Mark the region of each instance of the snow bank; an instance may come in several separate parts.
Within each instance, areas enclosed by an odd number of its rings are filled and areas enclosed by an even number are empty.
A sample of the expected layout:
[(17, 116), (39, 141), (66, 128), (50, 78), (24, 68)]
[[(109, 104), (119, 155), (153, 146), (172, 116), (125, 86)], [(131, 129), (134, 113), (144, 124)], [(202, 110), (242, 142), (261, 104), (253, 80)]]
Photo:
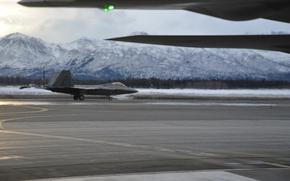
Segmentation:
[(152, 98), (206, 98), (219, 97), (222, 98), (290, 98), (290, 89), (229, 89), (231, 90), (225, 89), (218, 89), (214, 90), (204, 89), (138, 89), (138, 93), (134, 95), (134, 97), (139, 98), (147, 98), (145, 97)]
[(55, 93), (53, 93), (50, 91), (42, 89), (32, 88), (22, 89), (18, 89), (21, 87), (11, 86), (6, 86), (4, 87), (0, 87), (0, 95), (55, 95)]
[[(126, 95), (116, 96), (124, 99), (131, 98), (142, 98), (146, 99), (147, 98), (151, 99), (156, 98), (185, 98), (183, 99), (190, 98), (290, 98), (290, 89), (245, 89), (225, 90), (221, 89), (217, 90), (201, 89), (137, 89), (138, 93), (130, 95)], [(34, 88), (22, 89), (22, 90), (15, 86), (7, 86), (5, 87), (0, 87), (0, 95), (55, 95), (59, 95), (58, 94), (46, 90)]]

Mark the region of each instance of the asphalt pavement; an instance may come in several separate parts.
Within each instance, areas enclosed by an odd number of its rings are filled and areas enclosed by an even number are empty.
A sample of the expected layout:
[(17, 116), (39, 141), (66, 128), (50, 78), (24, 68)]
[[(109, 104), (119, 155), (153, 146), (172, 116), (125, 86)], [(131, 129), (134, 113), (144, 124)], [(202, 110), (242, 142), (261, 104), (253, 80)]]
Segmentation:
[(7, 181), (39, 179), (80, 176), (90, 176), (123, 174), (176, 172), (197, 171), (221, 171), (256, 180), (290, 180), (290, 100), (233, 100), (162, 100), (115, 100), (111, 101), (99, 99), (82, 102), (74, 102), (67, 98), (60, 99), (53, 98), (51, 99), (16, 99), (0, 101), (0, 180)]

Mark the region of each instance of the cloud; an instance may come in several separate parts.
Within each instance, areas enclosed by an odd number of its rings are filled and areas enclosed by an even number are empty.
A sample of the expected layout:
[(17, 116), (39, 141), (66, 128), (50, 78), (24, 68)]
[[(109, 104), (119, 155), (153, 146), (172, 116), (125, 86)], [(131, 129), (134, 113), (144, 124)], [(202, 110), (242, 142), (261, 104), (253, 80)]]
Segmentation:
[(71, 41), (80, 37), (86, 37), (102, 39), (107, 38), (128, 35), (133, 32), (139, 31), (146, 32), (150, 34), (184, 34), (188, 35), (215, 34), (263, 34), (278, 31), (290, 32), (290, 25), (288, 24), (265, 20), (258, 20), (243, 22), (233, 22), (185, 11), (121, 11), (117, 10), (110, 13), (106, 13), (101, 10), (95, 9), (72, 9), (58, 8), (54, 9), (48, 8), (28, 8), (18, 5), (16, 0), (6, 1), (8, 0), (0, 0), (0, 36), (15, 32), (21, 32), (30, 35), (39, 37), (51, 42), (64, 42)]

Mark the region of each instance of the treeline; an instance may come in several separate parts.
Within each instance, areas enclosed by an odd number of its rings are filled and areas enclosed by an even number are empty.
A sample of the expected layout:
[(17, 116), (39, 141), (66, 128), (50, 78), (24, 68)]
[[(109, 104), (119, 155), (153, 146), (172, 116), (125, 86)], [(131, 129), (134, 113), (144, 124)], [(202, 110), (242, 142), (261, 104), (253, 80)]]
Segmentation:
[[(290, 88), (290, 82), (285, 81), (281, 81), (253, 80), (169, 80), (164, 80), (153, 78), (149, 79), (136, 79), (116, 80), (112, 82), (121, 82), (130, 87), (139, 88), (154, 88), (161, 89), (178, 88), (182, 88), (182, 89), (186, 88), (209, 89), (240, 89), (245, 88), (249, 89), (264, 88)], [(97, 84), (106, 83), (105, 81), (95, 80), (76, 80), (75, 83), (78, 84), (85, 84), (92, 85)]]
[[(121, 82), (130, 87), (139, 88), (154, 88), (161, 89), (178, 88), (182, 88), (182, 89), (186, 88), (209, 89), (240, 89), (245, 88), (249, 89), (264, 88), (290, 88), (290, 82), (284, 81), (279, 81), (257, 80), (174, 80), (168, 79), (170, 80), (164, 80), (153, 78), (149, 79), (135, 79), (115, 80), (110, 82)], [(0, 77), (0, 85), (4, 86), (7, 85), (26, 85), (30, 84), (41, 85), (47, 85), (48, 81), (49, 80), (35, 79), (20, 77)], [(93, 85), (105, 83), (109, 83), (107, 81), (101, 80), (74, 80), (74, 84), (85, 85)]]
[[(14, 77), (10, 77), (6, 76), (8, 77), (0, 77), (0, 85), (4, 86), (7, 85), (23, 85), (34, 84), (39, 85), (44, 84), (44, 82), (42, 79), (33, 79), (21, 77), (16, 76)], [(46, 81), (45, 81), (46, 84), (48, 82)]]

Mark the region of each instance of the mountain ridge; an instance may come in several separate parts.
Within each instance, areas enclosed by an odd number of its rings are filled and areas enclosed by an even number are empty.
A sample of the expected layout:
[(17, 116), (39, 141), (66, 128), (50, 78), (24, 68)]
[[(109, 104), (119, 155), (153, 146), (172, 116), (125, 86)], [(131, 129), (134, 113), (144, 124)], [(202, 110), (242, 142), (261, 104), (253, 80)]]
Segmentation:
[(244, 79), (255, 80), (277, 80), (290, 81), (290, 55), (278, 52), (260, 51), (255, 50), (221, 49), (183, 48), (178, 47), (160, 46), (143, 45), (113, 42), (111, 41), (82, 38), (71, 42), (59, 44), (52, 43), (48, 43), (43, 40), (19, 33), (14, 33), (0, 38), (0, 76), (18, 76), (34, 78), (41, 77), (44, 68), (49, 75), (62, 69), (71, 69), (76, 79), (100, 79), (107, 80), (133, 78), (185, 79), (238, 80)]

